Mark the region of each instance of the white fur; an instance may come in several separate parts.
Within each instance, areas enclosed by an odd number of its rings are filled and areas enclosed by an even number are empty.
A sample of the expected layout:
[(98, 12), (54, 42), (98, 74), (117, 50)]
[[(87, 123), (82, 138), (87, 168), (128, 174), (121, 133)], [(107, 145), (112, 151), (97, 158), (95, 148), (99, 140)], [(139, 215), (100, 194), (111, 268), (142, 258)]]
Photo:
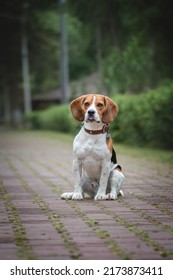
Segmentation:
[[(107, 146), (106, 141), (106, 133), (102, 134), (95, 135), (91, 135), (85, 132), (84, 127), (91, 130), (98, 130), (102, 129), (104, 125), (101, 120), (94, 103), (96, 98), (94, 98), (93, 102), (86, 112), (84, 118), (84, 126), (77, 135), (74, 140), (73, 147), (73, 153), (74, 157), (73, 161), (74, 187), (74, 192), (63, 193), (60, 197), (63, 199), (83, 200), (85, 192), (96, 200), (104, 200), (106, 199), (115, 200), (119, 194), (123, 196), (122, 187), (124, 180), (124, 175), (119, 170), (115, 169), (116, 165), (111, 162), (111, 157), (112, 155)], [(95, 120), (94, 122), (88, 122), (88, 110), (93, 109), (95, 112), (94, 116)]]

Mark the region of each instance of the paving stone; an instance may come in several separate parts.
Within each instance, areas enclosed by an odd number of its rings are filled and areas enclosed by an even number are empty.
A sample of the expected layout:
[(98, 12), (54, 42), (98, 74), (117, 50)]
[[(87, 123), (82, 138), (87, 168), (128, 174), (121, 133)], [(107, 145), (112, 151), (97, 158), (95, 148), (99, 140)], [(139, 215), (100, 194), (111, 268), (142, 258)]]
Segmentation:
[[(140, 260), (145, 259), (173, 259), (173, 194), (172, 183), (173, 179), (172, 166), (160, 163), (149, 162), (145, 159), (132, 157), (124, 154), (119, 155), (126, 177), (124, 189), (125, 196), (115, 201), (104, 201), (96, 202), (86, 197), (83, 201), (66, 201), (60, 199), (60, 194), (65, 191), (72, 191), (73, 187), (72, 162), (72, 144), (61, 140), (47, 138), (28, 132), (15, 132), (5, 131), (0, 138), (0, 182), (2, 194), (0, 198), (0, 259), (13, 259), (26, 258), (58, 260), (78, 258), (82, 260), (93, 259), (101, 260), (122, 259), (127, 258)], [(18, 240), (19, 234), (22, 242)]]

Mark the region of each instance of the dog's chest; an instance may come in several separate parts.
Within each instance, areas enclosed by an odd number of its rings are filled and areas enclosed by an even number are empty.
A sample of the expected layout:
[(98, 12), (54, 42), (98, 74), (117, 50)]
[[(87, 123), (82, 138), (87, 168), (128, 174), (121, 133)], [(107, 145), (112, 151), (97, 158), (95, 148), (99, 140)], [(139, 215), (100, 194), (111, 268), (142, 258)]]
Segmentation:
[(74, 148), (73, 146), (74, 156), (75, 156), (79, 159), (83, 161), (83, 162), (87, 162), (91, 161), (95, 162), (96, 161), (100, 161), (106, 158), (110, 155), (106, 142), (105, 135), (94, 136), (84, 137), (84, 136), (79, 134), (74, 141)]
[(73, 148), (74, 158), (78, 159), (79, 163), (82, 164), (82, 167), (85, 174), (89, 179), (94, 181), (99, 179), (101, 175), (102, 169), (105, 164), (109, 163), (111, 167), (111, 153), (106, 143), (106, 136), (105, 134), (97, 135), (87, 135), (82, 131), (75, 137)]

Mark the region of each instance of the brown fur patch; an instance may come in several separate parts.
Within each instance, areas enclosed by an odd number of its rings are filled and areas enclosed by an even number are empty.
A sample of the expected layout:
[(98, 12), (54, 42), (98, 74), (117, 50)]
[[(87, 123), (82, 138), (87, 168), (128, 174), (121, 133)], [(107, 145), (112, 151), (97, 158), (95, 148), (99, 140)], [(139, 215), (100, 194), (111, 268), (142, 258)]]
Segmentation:
[(112, 145), (113, 143), (112, 138), (106, 138), (106, 142), (109, 150), (112, 154)]

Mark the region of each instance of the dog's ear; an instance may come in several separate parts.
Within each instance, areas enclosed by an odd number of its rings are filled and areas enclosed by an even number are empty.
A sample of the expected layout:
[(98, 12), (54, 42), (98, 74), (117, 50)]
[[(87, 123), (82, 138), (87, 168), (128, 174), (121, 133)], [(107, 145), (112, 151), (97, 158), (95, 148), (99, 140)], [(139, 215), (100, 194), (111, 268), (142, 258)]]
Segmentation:
[(83, 95), (74, 100), (70, 103), (70, 107), (72, 114), (75, 119), (79, 121), (83, 121), (84, 119), (84, 111), (82, 109), (83, 99), (84, 101), (85, 95)]
[(103, 112), (103, 117), (102, 119), (103, 123), (111, 123), (116, 116), (118, 112), (118, 108), (117, 104), (112, 101), (109, 97), (105, 96), (105, 103), (106, 109), (104, 113)]

